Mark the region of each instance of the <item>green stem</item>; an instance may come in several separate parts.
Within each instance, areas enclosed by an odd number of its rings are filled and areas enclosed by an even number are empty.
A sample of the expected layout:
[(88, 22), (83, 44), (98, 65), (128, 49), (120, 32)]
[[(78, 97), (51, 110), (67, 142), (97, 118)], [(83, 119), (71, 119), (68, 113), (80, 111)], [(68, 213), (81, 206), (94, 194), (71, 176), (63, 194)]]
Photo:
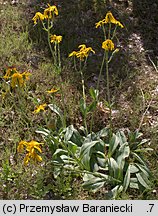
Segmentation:
[(114, 30), (113, 33), (111, 40), (113, 40), (113, 39), (116, 35), (117, 25), (116, 25)]
[(55, 65), (55, 56), (53, 51), (52, 48), (50, 40), (50, 21), (48, 18), (48, 26), (47, 30), (49, 31), (47, 31), (48, 33), (47, 35), (48, 43), (49, 46), (53, 59)]
[[(66, 128), (66, 115), (67, 117), (66, 107), (65, 103), (63, 90), (62, 85), (62, 80), (60, 81), (61, 83), (61, 97), (64, 110), (64, 116), (62, 120), (63, 127)], [(60, 78), (61, 80), (61, 77)]]
[(57, 45), (58, 44), (54, 43), (54, 52), (55, 60), (54, 63), (56, 67), (57, 65)]
[(111, 103), (110, 94), (109, 79), (109, 68), (108, 63), (109, 65), (108, 58), (108, 51), (106, 51), (106, 58), (105, 56), (106, 60), (106, 72), (107, 86), (107, 96), (108, 98), (107, 99), (110, 112), (110, 136), (112, 136), (112, 114)]
[(106, 55), (105, 57), (106, 65), (106, 71), (107, 85), (107, 94), (108, 100), (107, 100), (110, 105), (110, 96), (109, 83), (109, 74), (108, 61), (108, 51), (105, 51)]
[(108, 39), (110, 39), (111, 27), (111, 23), (109, 23), (109, 28), (108, 35)]
[[(103, 71), (103, 67), (105, 62), (105, 51), (104, 53), (101, 66), (98, 79), (97, 84), (97, 85), (96, 89), (99, 90), (99, 86), (102, 72)], [(92, 134), (92, 130), (94, 119), (94, 113), (93, 111), (92, 115), (90, 129), (91, 134)], [(105, 37), (106, 37), (106, 36), (105, 35)]]
[(84, 79), (83, 72), (81, 66), (81, 60), (80, 63), (80, 71), (82, 84), (82, 90), (84, 102), (86, 99), (85, 88)]
[(73, 56), (74, 64), (75, 71), (78, 72), (76, 64), (76, 58), (77, 57)]
[(92, 137), (92, 132), (94, 119), (94, 111), (93, 111), (91, 119), (90, 130), (91, 135)]
[[(86, 101), (85, 86), (83, 73), (82, 69), (83, 71), (82, 67), (81, 62), (80, 60), (80, 70), (82, 85), (82, 92), (85, 108), (86, 106)], [(85, 111), (83, 118), (84, 116), (84, 124), (86, 132), (86, 135), (88, 135), (88, 129), (86, 119), (87, 114)]]
[(60, 47), (58, 43), (57, 47), (58, 45), (58, 65), (61, 70), (61, 62), (60, 51)]
[(106, 33), (104, 25), (102, 27), (104, 35), (104, 40), (108, 39), (106, 37)]
[[(85, 108), (86, 106), (86, 100), (85, 87), (83, 73), (81, 69), (80, 71), (82, 82), (82, 87), (83, 97)], [(86, 132), (86, 136), (88, 134), (88, 130), (86, 118), (87, 114), (85, 111), (83, 118), (84, 116), (84, 123)]]
[(104, 52), (103, 58), (100, 70), (98, 79), (97, 84), (97, 90), (99, 90), (99, 86), (102, 72), (103, 71), (103, 67), (105, 62), (105, 53), (107, 52)]

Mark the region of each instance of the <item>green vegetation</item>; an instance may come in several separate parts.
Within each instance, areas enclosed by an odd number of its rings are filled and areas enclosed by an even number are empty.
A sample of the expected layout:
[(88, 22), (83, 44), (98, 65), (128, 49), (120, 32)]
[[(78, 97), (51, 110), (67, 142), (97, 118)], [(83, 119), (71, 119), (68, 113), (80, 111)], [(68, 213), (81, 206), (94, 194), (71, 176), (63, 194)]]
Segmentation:
[[(1, 30), (0, 35), (0, 128), (0, 199), (158, 199), (158, 170), (157, 165), (158, 161), (157, 134), (157, 94), (158, 66), (154, 55), (146, 56), (146, 41), (142, 42), (141, 31), (141, 25), (139, 25), (140, 33), (133, 33), (134, 26), (130, 25), (129, 18), (135, 10), (133, 1), (128, 1), (128, 5), (95, 0), (90, 3), (83, 0), (72, 2), (71, 7), (64, 1), (56, 1), (54, 6), (51, 1), (44, 1), (40, 3), (35, 1), (20, 1), (16, 3), (0, 1)], [(151, 6), (146, 1), (146, 8)], [(111, 12), (107, 9), (111, 6)]]

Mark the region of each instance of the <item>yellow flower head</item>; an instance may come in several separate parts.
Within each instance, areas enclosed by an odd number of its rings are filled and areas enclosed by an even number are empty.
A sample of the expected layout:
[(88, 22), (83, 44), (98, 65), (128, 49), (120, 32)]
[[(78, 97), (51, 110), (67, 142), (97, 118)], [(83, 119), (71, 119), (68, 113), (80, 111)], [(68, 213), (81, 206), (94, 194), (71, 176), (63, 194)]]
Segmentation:
[(76, 57), (80, 59), (81, 62), (82, 60), (83, 62), (84, 58), (88, 57), (88, 54), (87, 53), (83, 51), (79, 51), (78, 53), (77, 51)]
[(45, 111), (45, 107), (47, 106), (46, 102), (45, 104), (40, 105), (36, 107), (36, 109), (32, 112), (34, 113), (38, 113), (42, 110)]
[(108, 12), (106, 15), (105, 19), (105, 23), (111, 23), (116, 24), (116, 21), (118, 20), (116, 20), (111, 12)]
[(24, 165), (27, 165), (31, 158), (35, 161), (41, 162), (42, 161), (42, 157), (37, 154), (37, 150), (40, 154), (42, 151), (40, 145), (44, 143), (40, 143), (36, 141), (33, 140), (29, 142), (23, 141), (20, 142), (17, 149), (18, 152), (22, 152), (24, 148), (25, 145), (27, 153), (24, 159)]
[(43, 21), (45, 19), (45, 15), (41, 14), (43, 13), (37, 12), (33, 18), (31, 19), (33, 20), (35, 25), (37, 24), (37, 20)]
[(32, 74), (29, 72), (23, 72), (22, 75), (24, 79), (25, 80), (29, 80), (29, 76)]
[(50, 6), (50, 4), (48, 4), (48, 9), (47, 7), (44, 11), (44, 17), (47, 19), (52, 19), (54, 14), (57, 16), (58, 16), (58, 11), (57, 7), (53, 5), (54, 6)]
[(81, 45), (80, 45), (77, 47), (81, 49), (80, 50), (76, 52), (77, 51), (73, 51), (73, 52), (69, 54), (69, 57), (76, 56), (78, 59), (79, 57), (81, 61), (83, 61), (85, 57), (86, 58), (87, 58), (90, 52), (96, 53), (95, 52), (91, 47), (86, 47), (86, 45), (84, 44)]
[(105, 19), (104, 19), (100, 21), (95, 24), (96, 26), (96, 28), (103, 26), (105, 23)]
[(27, 166), (27, 165), (30, 160), (30, 154), (29, 153), (27, 154), (26, 155), (24, 159), (24, 165)]
[(17, 72), (16, 68), (12, 67), (9, 67), (6, 71), (5, 77), (4, 75), (3, 78), (7, 80), (15, 73), (17, 73)]
[(18, 145), (17, 150), (18, 153), (22, 153), (25, 145), (26, 146), (27, 146), (27, 142), (23, 140), (21, 141), (20, 141)]
[(50, 90), (45, 91), (50, 94), (53, 93), (55, 93), (59, 91), (59, 89), (55, 89), (53, 88)]
[(84, 50), (85, 48), (86, 50), (86, 45), (84, 44), (82, 44), (77, 47), (80, 48), (80, 51)]
[(104, 25), (104, 24), (111, 23), (112, 23), (121, 27), (121, 28), (125, 28), (124, 27), (119, 21), (114, 18), (113, 14), (109, 11), (106, 15), (105, 19), (104, 19), (100, 21), (95, 24), (96, 25), (96, 29), (97, 28)]
[(19, 73), (16, 69), (16, 68), (11, 67), (7, 69), (6, 72), (5, 76), (2, 78), (7, 79), (9, 79), (10, 77), (11, 81), (11, 87), (14, 88), (17, 86), (19, 87), (23, 87), (25, 83), (25, 80), (28, 80), (30, 75), (32, 74), (28, 72)]
[(58, 43), (59, 44), (62, 40), (62, 36), (58, 35), (60, 36), (58, 36), (54, 34), (55, 35), (51, 35), (50, 37), (51, 41), (51, 43)]
[(108, 12), (106, 15), (105, 19), (105, 23), (112, 23), (121, 27), (122, 29), (124, 27), (120, 22), (116, 20), (111, 12)]
[(87, 45), (83, 44), (78, 47), (81, 49), (77, 52), (76, 56), (78, 59), (79, 57), (81, 61), (85, 58), (87, 58), (90, 52), (96, 53), (95, 52), (91, 47), (87, 47), (85, 46)]
[(102, 44), (102, 48), (106, 50), (106, 51), (110, 51), (114, 50), (114, 42), (113, 44), (112, 40), (109, 39), (105, 40)]
[(124, 26), (118, 21), (116, 21), (116, 25), (121, 26), (119, 27), (124, 28)]
[(31, 155), (34, 161), (42, 162), (40, 161), (42, 161), (42, 157), (40, 156), (35, 152)]
[(69, 56), (69, 57), (76, 56), (77, 52), (75, 51), (74, 51), (70, 53)]
[(27, 143), (27, 147), (26, 150), (31, 153), (33, 153), (35, 149), (41, 153), (42, 151), (40, 147), (41, 144), (43, 144), (33, 140)]
[(15, 88), (17, 84), (18, 87), (23, 87), (24, 86), (24, 82), (23, 75), (18, 72), (16, 73), (14, 73), (11, 77), (11, 87), (14, 88)]

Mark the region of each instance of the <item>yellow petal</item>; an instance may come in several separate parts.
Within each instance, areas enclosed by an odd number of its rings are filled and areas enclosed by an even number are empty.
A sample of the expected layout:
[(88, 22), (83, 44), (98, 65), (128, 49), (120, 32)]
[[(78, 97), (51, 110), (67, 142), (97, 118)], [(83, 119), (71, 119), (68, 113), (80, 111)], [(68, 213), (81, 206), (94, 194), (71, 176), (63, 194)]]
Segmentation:
[(45, 91), (48, 93), (55, 93), (60, 90), (58, 89), (51, 88), (53, 89)]

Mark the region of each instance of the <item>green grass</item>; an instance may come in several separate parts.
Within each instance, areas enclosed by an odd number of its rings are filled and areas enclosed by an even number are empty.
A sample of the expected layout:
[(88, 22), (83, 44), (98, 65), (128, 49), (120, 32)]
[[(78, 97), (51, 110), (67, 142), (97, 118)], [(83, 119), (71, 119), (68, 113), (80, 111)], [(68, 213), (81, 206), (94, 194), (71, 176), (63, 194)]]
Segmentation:
[[(106, 187), (95, 193), (84, 190), (81, 185), (82, 183), (80, 176), (64, 172), (55, 180), (52, 166), (50, 162), (52, 156), (46, 143), (42, 147), (43, 162), (35, 164), (31, 162), (26, 168), (23, 164), (24, 154), (17, 154), (17, 146), (20, 140), (30, 140), (34, 139), (40, 142), (43, 142), (42, 138), (35, 132), (38, 128), (44, 127), (49, 128), (51, 121), (56, 120), (57, 116), (48, 110), (35, 115), (33, 112), (36, 106), (42, 103), (56, 103), (62, 110), (66, 109), (66, 119), (67, 125), (73, 124), (77, 128), (84, 124), (79, 108), (79, 101), (82, 95), (80, 75), (75, 73), (68, 55), (71, 51), (77, 48), (78, 44), (87, 43), (94, 46), (97, 51), (97, 56), (88, 63), (86, 74), (86, 91), (88, 95), (88, 89), (91, 84), (95, 85), (96, 83), (92, 78), (97, 75), (100, 61), (99, 44), (102, 40), (102, 36), (98, 36), (94, 27), (96, 22), (105, 15), (105, 2), (96, 0), (93, 5), (83, 1), (79, 6), (72, 2), (72, 7), (69, 11), (69, 5), (63, 1), (59, 10), (61, 14), (57, 21), (55, 34), (63, 34), (63, 43), (61, 46), (63, 67), (61, 77), (55, 72), (50, 56), (44, 33), (38, 25), (34, 27), (31, 19), (36, 11), (40, 8), (40, 4), (29, 6), (25, 0), (22, 4), (12, 5), (8, 4), (0, 4), (0, 18), (1, 22), (0, 43), (0, 112), (0, 183), (0, 199), (89, 199), (106, 199), (105, 193)], [(143, 90), (145, 97), (145, 108), (149, 104), (151, 93), (156, 86), (156, 82), (151, 79), (147, 82), (148, 77), (144, 75), (143, 67), (147, 64), (143, 58), (138, 58), (142, 65), (132, 68), (128, 64), (128, 60), (135, 62), (137, 58), (136, 52), (130, 57), (121, 52), (117, 58), (125, 57), (124, 61), (118, 65), (118, 61), (114, 59), (111, 75), (111, 91), (115, 102), (114, 109), (118, 109), (118, 113), (113, 120), (115, 129), (127, 127), (133, 130), (138, 128), (144, 110), (143, 105), (143, 100), (140, 88)], [(153, 175), (152, 188), (148, 191), (138, 192), (140, 191), (130, 190), (128, 192), (117, 197), (117, 199), (158, 199), (158, 181), (157, 158), (158, 154), (157, 143), (158, 138), (157, 133), (157, 127), (151, 128), (150, 123), (147, 116), (141, 129), (145, 137), (150, 139), (151, 146), (154, 150), (150, 155), (146, 155), (146, 158)], [(18, 92), (14, 90), (9, 91), (9, 84), (4, 81), (4, 68), (14, 65), (20, 71), (28, 71), (32, 74), (23, 92)], [(108, 118), (106, 112), (98, 108), (95, 112), (94, 119), (94, 131), (104, 127), (108, 122)], [(58, 96), (52, 97), (45, 92), (52, 88), (59, 88)], [(103, 102), (106, 94), (104, 85), (102, 86), (101, 101)], [(152, 72), (153, 76), (157, 77), (152, 66), (149, 65)], [(121, 32), (121, 42), (127, 42)], [(149, 107), (150, 114), (155, 116), (155, 112)], [(156, 95), (153, 99), (155, 104), (157, 104)], [(90, 118), (88, 115), (88, 127), (90, 124)], [(67, 19), (63, 21), (65, 14), (67, 14)], [(74, 29), (68, 27), (73, 23)], [(62, 100), (62, 95), (61, 88), (64, 95), (64, 100)], [(122, 14), (117, 12), (118, 18)], [(80, 13), (81, 7), (84, 14)], [(90, 15), (85, 15), (88, 10)], [(88, 103), (91, 99), (87, 96)], [(78, 18), (82, 18), (81, 24)], [(123, 20), (125, 24), (127, 20)], [(73, 36), (71, 32), (75, 32)], [(127, 87), (131, 86), (131, 90)]]

